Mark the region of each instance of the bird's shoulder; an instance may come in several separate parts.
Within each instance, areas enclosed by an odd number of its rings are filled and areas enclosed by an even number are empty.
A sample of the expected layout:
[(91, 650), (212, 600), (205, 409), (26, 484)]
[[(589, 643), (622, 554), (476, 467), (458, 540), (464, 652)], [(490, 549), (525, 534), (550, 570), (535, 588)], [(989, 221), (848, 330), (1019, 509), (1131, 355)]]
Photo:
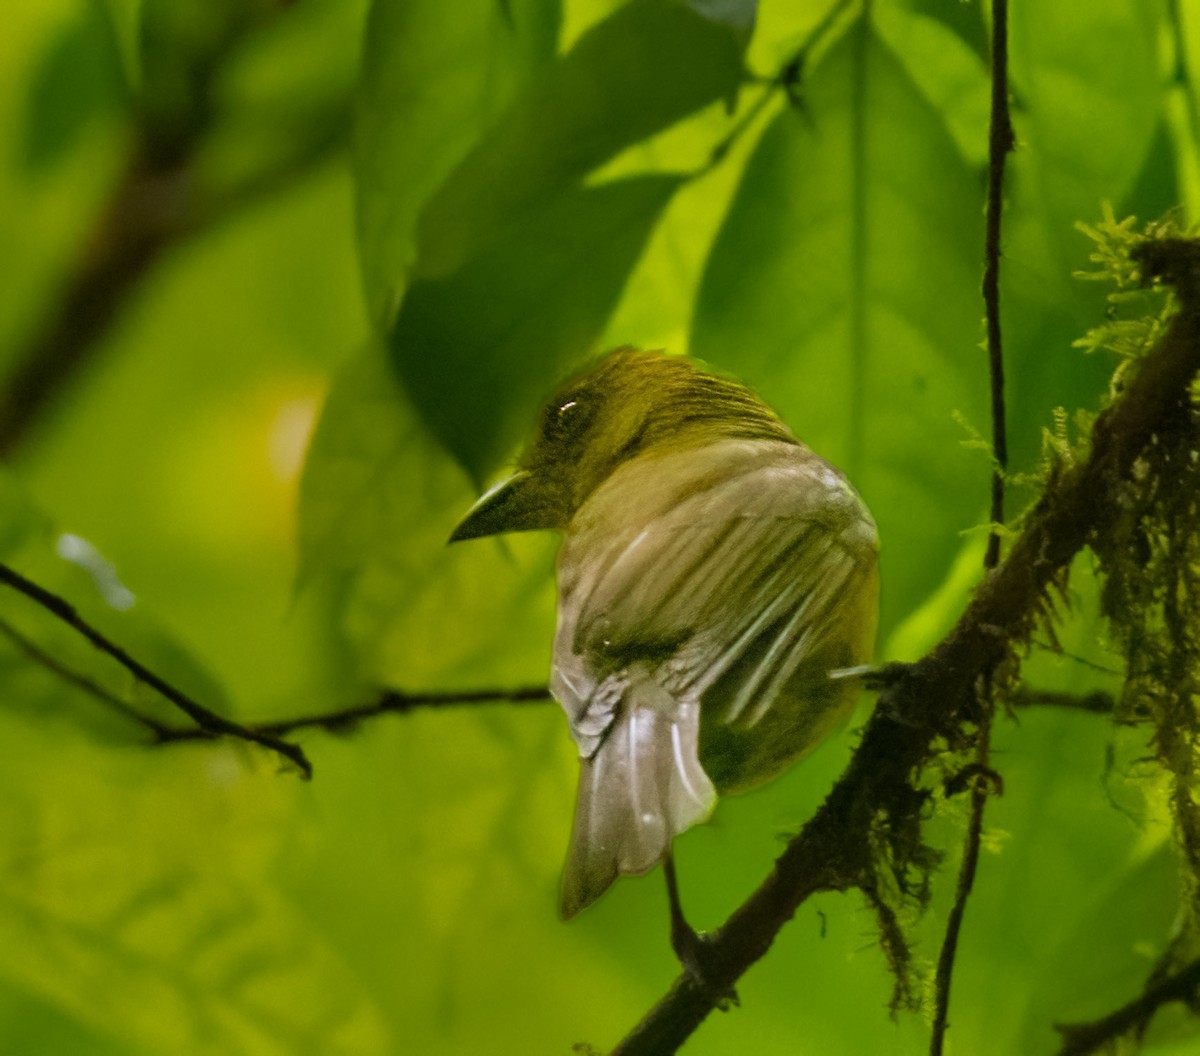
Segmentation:
[(568, 526), (559, 566), (570, 566), (575, 555), (623, 550), (632, 545), (645, 546), (650, 536), (666, 547), (677, 532), (720, 534), (731, 522), (776, 521), (784, 531), (788, 522), (798, 527), (815, 520), (835, 533), (845, 528), (858, 529), (859, 543), (873, 546), (875, 527), (867, 509), (842, 472), (799, 442), (728, 439), (691, 449), (645, 454), (624, 463), (587, 501)]

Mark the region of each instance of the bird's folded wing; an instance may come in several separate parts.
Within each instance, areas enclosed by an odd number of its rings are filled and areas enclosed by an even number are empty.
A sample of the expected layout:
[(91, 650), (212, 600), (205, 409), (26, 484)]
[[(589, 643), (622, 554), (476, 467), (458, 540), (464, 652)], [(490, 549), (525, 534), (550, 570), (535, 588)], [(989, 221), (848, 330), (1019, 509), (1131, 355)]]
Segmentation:
[(575, 667), (578, 679), (605, 661), (644, 658), (657, 662), (660, 682), (675, 695), (694, 699), (748, 652), (754, 657), (724, 715), (725, 721), (753, 723), (802, 662), (820, 650), (839, 625), (834, 613), (860, 575), (874, 571), (875, 531), (852, 491), (837, 478), (809, 479), (768, 467), (739, 476), (690, 498), (644, 526), (637, 535), (608, 554), (580, 601), (572, 651), (582, 662)]

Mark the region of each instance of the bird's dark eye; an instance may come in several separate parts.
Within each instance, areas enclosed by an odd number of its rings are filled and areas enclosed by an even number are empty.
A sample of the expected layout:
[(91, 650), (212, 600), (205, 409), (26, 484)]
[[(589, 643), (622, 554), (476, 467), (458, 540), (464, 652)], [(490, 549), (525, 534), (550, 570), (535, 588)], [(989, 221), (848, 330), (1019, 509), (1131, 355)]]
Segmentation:
[(544, 431), (548, 438), (558, 443), (568, 442), (583, 429), (584, 407), (578, 398), (569, 398), (548, 407)]

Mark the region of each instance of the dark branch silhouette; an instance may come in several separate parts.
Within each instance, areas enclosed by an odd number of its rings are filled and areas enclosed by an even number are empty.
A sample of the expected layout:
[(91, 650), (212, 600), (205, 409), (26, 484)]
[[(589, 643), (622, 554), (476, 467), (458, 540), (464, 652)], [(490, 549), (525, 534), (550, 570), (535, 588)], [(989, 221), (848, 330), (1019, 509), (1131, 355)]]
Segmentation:
[[(187, 715), (210, 736), (228, 736), (268, 748), (298, 767), (304, 777), (311, 777), (312, 765), (301, 748), (268, 732), (255, 731), (211, 711), (146, 667), (109, 639), (81, 617), (70, 603), (29, 580), (6, 565), (0, 563), (0, 582), (20, 593), (72, 628), (141, 681), (155, 690)], [(138, 720), (154, 729), (154, 724), (138, 716)], [(81, 680), (76, 676), (77, 685)]]
[(1107, 1050), (1119, 1039), (1130, 1035), (1140, 1038), (1155, 1014), (1163, 1005), (1174, 1002), (1181, 1002), (1194, 1007), (1200, 988), (1200, 959), (1192, 962), (1175, 974), (1148, 986), (1144, 993), (1107, 1016), (1091, 1022), (1056, 1026), (1064, 1041), (1057, 1056), (1087, 1056)]
[[(992, 11), (991, 88), (988, 181), (986, 209), (985, 259), (982, 287), (985, 310), (990, 380), (993, 464), (991, 479), (991, 526), (984, 561), (985, 570), (997, 568), (1001, 553), (1000, 526), (1005, 522), (1005, 484), (1008, 462), (1003, 353), (999, 286), (1005, 162), (1014, 145), (1008, 103), (1007, 0), (995, 0)], [(985, 811), (990, 792), (988, 782), (978, 779), (972, 787), (970, 808), (955, 896), (948, 917), (935, 975), (934, 1011), (930, 1048), (930, 1056), (942, 1056), (947, 1027), (954, 966), (966, 908), (974, 883), (981, 849)], [(976, 731), (975, 765), (982, 770), (988, 770), (994, 700), (988, 692), (980, 697), (981, 716)]]
[[(361, 721), (387, 715), (404, 715), (420, 708), (438, 708), (495, 703), (541, 703), (551, 700), (548, 687), (543, 685), (508, 689), (488, 689), (453, 692), (409, 693), (399, 690), (384, 690), (373, 700), (364, 704), (251, 725), (247, 728), (257, 733), (275, 736), (285, 735), (300, 729), (317, 728), (334, 733), (348, 732)], [(187, 729), (159, 729), (157, 739), (161, 743), (212, 738), (214, 734), (202, 728)]]

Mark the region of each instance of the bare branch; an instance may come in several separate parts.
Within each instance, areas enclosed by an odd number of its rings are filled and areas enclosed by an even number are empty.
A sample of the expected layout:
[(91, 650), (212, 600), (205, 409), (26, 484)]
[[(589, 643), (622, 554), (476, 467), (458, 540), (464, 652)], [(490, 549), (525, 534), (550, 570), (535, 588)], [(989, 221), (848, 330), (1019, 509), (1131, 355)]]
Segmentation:
[[(992, 12), (991, 89), (988, 180), (986, 215), (985, 261), (983, 281), (990, 377), (993, 459), (991, 502), (991, 523), (996, 526), (1004, 523), (1004, 492), (1008, 461), (1003, 357), (999, 289), (1004, 170), (1007, 156), (1015, 147), (1008, 102), (1007, 0), (994, 0)], [(1001, 539), (995, 529), (989, 535), (985, 565), (991, 569), (998, 564)]]
[(1084, 711), (1099, 714), (1111, 715), (1115, 709), (1115, 702), (1111, 694), (1103, 691), (1096, 691), (1086, 694), (1077, 694), (1055, 691), (1039, 690), (1026, 687), (1022, 687), (1009, 697), (1009, 704), (1020, 707), (1045, 706)]
[(1107, 1016), (1092, 1022), (1056, 1026), (1064, 1041), (1057, 1056), (1084, 1056), (1103, 1051), (1110, 1051), (1119, 1039), (1132, 1035), (1140, 1038), (1156, 1012), (1166, 1003), (1177, 1002), (1194, 1005), (1200, 987), (1200, 959), (1192, 962), (1175, 974), (1149, 986), (1143, 994)]
[(67, 601), (37, 585), (6, 565), (0, 564), (0, 582), (19, 592), (72, 628), (141, 681), (155, 690), (176, 706), (212, 736), (228, 736), (265, 747), (275, 752), (296, 766), (305, 778), (311, 777), (311, 764), (301, 748), (274, 735), (249, 729), (206, 708), (137, 661), (81, 617)]
[[(510, 689), (487, 689), (458, 692), (450, 691), (415, 694), (397, 690), (383, 690), (376, 699), (365, 704), (252, 725), (247, 728), (261, 734), (281, 736), (303, 728), (320, 728), (333, 733), (343, 733), (364, 720), (391, 714), (406, 714), (423, 707), (438, 708), (494, 703), (541, 703), (551, 699), (548, 687), (543, 685)], [(158, 731), (158, 739), (161, 743), (212, 738), (217, 735), (200, 727), (196, 729)]]

